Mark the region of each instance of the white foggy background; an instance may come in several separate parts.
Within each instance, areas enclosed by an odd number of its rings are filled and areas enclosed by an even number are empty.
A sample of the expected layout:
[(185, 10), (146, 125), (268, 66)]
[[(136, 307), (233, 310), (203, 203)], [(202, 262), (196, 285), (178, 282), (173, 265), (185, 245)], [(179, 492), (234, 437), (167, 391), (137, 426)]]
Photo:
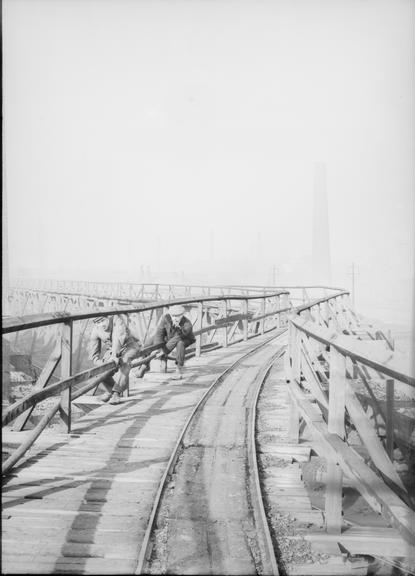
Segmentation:
[(4, 181), (8, 205), (9, 263), (11, 277), (211, 283), (312, 284), (313, 179), (315, 162), (326, 163), (332, 284), (351, 289), (351, 262), (357, 266), (356, 303), (359, 312), (390, 322), (409, 325), (414, 307), (415, 2), (409, 0), (251, 1), (17, 0), (3, 0), (3, 111)]

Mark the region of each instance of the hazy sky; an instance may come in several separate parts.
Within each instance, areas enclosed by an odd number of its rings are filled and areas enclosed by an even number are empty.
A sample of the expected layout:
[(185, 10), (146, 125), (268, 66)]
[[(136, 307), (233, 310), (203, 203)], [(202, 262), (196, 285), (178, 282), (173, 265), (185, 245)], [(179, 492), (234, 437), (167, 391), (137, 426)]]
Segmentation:
[(3, 45), (4, 181), (8, 200), (10, 272), (91, 279), (138, 278), (141, 265), (172, 279), (172, 270), (187, 278), (202, 278), (205, 270), (214, 282), (269, 283), (273, 263), (277, 266), (279, 283), (310, 282), (313, 200), (313, 169), (316, 161), (326, 163), (333, 283), (350, 287), (349, 266), (354, 261), (359, 268), (357, 300), (366, 309), (370, 300), (386, 307), (388, 298), (400, 301), (400, 314), (408, 317), (413, 292), (414, 254), (415, 113), (415, 1), (407, 0), (244, 1), (210, 0), (3, 0)]

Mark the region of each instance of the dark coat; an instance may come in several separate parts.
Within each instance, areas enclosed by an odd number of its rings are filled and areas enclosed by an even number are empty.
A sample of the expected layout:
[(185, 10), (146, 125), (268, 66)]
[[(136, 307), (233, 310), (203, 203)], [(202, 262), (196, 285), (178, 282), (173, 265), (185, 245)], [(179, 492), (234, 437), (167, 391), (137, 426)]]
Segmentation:
[(195, 337), (194, 337), (192, 324), (189, 319), (184, 316), (180, 319), (179, 326), (174, 325), (170, 314), (165, 314), (161, 319), (157, 327), (154, 337), (154, 344), (161, 344), (167, 342), (173, 338), (182, 340), (185, 344), (187, 346), (195, 342)]

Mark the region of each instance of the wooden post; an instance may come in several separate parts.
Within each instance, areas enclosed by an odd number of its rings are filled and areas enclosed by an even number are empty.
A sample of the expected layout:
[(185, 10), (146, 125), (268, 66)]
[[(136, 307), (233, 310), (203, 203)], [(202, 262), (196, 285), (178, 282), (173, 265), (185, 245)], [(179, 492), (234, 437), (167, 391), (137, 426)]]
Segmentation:
[(10, 343), (3, 335), (2, 340), (2, 398), (3, 408), (9, 407), (10, 401)]
[(358, 367), (356, 362), (353, 362), (352, 365), (352, 376), (355, 381), (359, 376)]
[(340, 534), (342, 526), (342, 491), (343, 473), (338, 463), (332, 461), (328, 461), (327, 466), (327, 479), (326, 484), (325, 507), (326, 529), (329, 534)]
[[(223, 331), (224, 330), (223, 346), (226, 348), (228, 347), (228, 326), (225, 324)], [(228, 314), (228, 306), (226, 298), (224, 301), (224, 317), (226, 318)]]
[(292, 369), (293, 379), (300, 383), (301, 377), (301, 352), (302, 336), (300, 330), (297, 329), (291, 324), (293, 331), (291, 343), (292, 347), (292, 351), (291, 355), (292, 359)]
[(392, 461), (393, 461), (394, 439), (393, 421), (394, 401), (394, 379), (387, 379), (386, 382), (386, 442), (386, 450)]
[(291, 368), (293, 364), (294, 351), (295, 341), (294, 339), (295, 335), (295, 331), (296, 329), (292, 322), (289, 322), (288, 331), (288, 345), (287, 349), (288, 357), (288, 366)]
[(346, 388), (345, 384), (346, 376), (346, 358), (331, 345), (330, 353), (329, 401), (328, 432), (336, 434), (343, 440), (345, 436), (345, 426), (344, 422), (345, 416), (345, 396)]
[[(263, 316), (265, 315), (266, 305), (266, 300), (265, 296), (264, 296), (261, 303), (261, 315)], [(265, 320), (264, 316), (261, 320), (261, 334), (264, 334), (265, 328)]]
[[(243, 321), (243, 340), (246, 341), (247, 341), (248, 337), (248, 318), (245, 318)], [(248, 301), (249, 300), (245, 299), (243, 301), (243, 314), (246, 315), (248, 314)]]
[(299, 440), (300, 420), (300, 414), (296, 403), (293, 397), (291, 395), (291, 400), (289, 417), (288, 430), (288, 435), (287, 433), (289, 443), (298, 444)]
[[(277, 310), (280, 310), (281, 308), (281, 301), (280, 296), (277, 296), (276, 299), (276, 306)], [(276, 319), (276, 324), (277, 328), (280, 328), (281, 326), (281, 320), (280, 315), (278, 312)]]
[[(197, 329), (201, 331), (203, 324), (203, 302), (198, 303), (198, 324)], [(200, 334), (196, 336), (196, 355), (198, 358), (201, 354), (202, 336), (204, 335)]]
[[(71, 376), (72, 368), (72, 354), (73, 332), (73, 326), (71, 321), (63, 323), (61, 339), (62, 344), (61, 365), (61, 378), (64, 379)], [(61, 417), (66, 425), (69, 434), (71, 430), (71, 386), (62, 392), (60, 406), (59, 408)]]
[[(329, 433), (337, 434), (342, 439), (344, 439), (345, 433), (345, 411), (346, 371), (346, 358), (331, 345), (330, 354), (329, 400), (328, 429)], [(329, 534), (340, 534), (342, 525), (342, 492), (343, 474), (339, 464), (333, 461), (328, 461), (327, 466), (327, 480), (325, 502), (326, 529)]]

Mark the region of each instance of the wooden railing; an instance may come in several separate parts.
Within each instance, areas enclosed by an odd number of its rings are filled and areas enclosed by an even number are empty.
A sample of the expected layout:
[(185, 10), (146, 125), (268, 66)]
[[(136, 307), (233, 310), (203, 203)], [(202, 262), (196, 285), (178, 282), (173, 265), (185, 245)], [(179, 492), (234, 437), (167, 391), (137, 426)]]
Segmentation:
[(225, 285), (170, 284), (156, 283), (106, 282), (35, 280), (16, 280), (11, 283), (11, 291), (20, 291), (23, 296), (27, 295), (27, 291), (55, 295), (62, 294), (67, 296), (84, 297), (95, 299), (104, 299), (118, 302), (123, 301), (127, 302), (166, 300), (170, 300), (187, 297), (197, 297), (217, 295), (221, 296), (242, 294), (249, 295), (263, 294), (266, 292), (273, 293), (277, 291), (289, 291), (291, 301), (306, 303), (319, 295), (329, 295), (343, 289), (318, 285), (306, 286), (293, 286)]
[[(42, 327), (60, 327), (60, 334), (55, 333), (55, 345), (53, 351), (31, 393), (17, 401), (3, 411), (2, 418), (4, 427), (14, 421), (13, 430), (22, 430), (27, 422), (32, 411), (39, 402), (53, 397), (54, 401), (24, 442), (7, 460), (2, 467), (3, 473), (7, 472), (26, 452), (58, 412), (70, 433), (71, 427), (71, 402), (95, 387), (108, 376), (116, 372), (118, 366), (116, 361), (108, 362), (98, 367), (89, 369), (73, 374), (73, 359), (77, 352), (74, 347), (74, 326), (78, 323), (85, 323), (97, 316), (114, 316), (120, 314), (127, 316), (131, 333), (137, 337), (143, 345), (140, 355), (154, 357), (161, 345), (147, 345), (163, 312), (168, 310), (163, 303), (139, 307), (132, 307), (119, 310), (109, 307), (85, 313), (72, 314), (61, 312), (48, 313), (14, 318), (3, 319), (3, 338), (13, 334)], [(210, 349), (215, 345), (227, 346), (286, 325), (290, 307), (286, 305), (288, 293), (283, 291), (259, 295), (194, 298), (176, 300), (170, 304), (180, 303), (185, 307), (187, 315), (193, 323), (196, 342), (193, 354), (200, 355), (205, 347)], [(59, 363), (61, 370), (60, 381), (50, 385), (50, 380)], [(142, 364), (145, 359), (139, 358), (132, 363), (134, 367)], [(87, 331), (81, 331), (83, 339), (87, 336)], [(218, 342), (214, 342), (215, 336)]]
[[(386, 363), (392, 354), (386, 342), (360, 341), (353, 333), (359, 328), (349, 310), (343, 308), (342, 299), (335, 296), (298, 309), (289, 322), (289, 343), (286, 361), (291, 399), (291, 441), (299, 441), (300, 419), (306, 423), (313, 438), (313, 447), (318, 454), (327, 459), (327, 474), (325, 512), (327, 532), (335, 534), (340, 533), (342, 524), (342, 497), (343, 475), (347, 475), (374, 510), (380, 513), (410, 541), (415, 542), (415, 518), (406, 489), (392, 462), (394, 446), (398, 446), (404, 452), (409, 447), (410, 439), (401, 437), (399, 424), (402, 419), (394, 407), (396, 391), (415, 386), (415, 378)], [(377, 409), (377, 415), (382, 421), (385, 440), (383, 444), (365, 409), (368, 404)], [(364, 452), (365, 459), (347, 442), (350, 430), (357, 431), (361, 441), (360, 452)], [(375, 385), (387, 399), (382, 406)]]

